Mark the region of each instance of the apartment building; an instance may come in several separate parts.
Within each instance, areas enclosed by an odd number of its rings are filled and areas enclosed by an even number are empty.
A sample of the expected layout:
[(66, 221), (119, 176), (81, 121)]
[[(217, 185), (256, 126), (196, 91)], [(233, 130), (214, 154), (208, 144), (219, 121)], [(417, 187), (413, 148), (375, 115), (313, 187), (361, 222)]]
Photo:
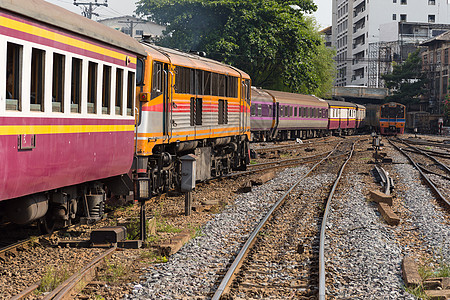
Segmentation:
[[(381, 60), (377, 52), (369, 51), (369, 46), (375, 43), (398, 42), (401, 46), (407, 34), (405, 28), (414, 28), (412, 34), (425, 24), (434, 25), (425, 33), (418, 31), (416, 37), (423, 35), (419, 42), (441, 33), (437, 24), (450, 24), (450, 4), (445, 0), (333, 0), (332, 15), (332, 43), (337, 52), (336, 58), (337, 72), (336, 86), (346, 86), (350, 85), (363, 86), (374, 86), (369, 84), (370, 61), (375, 62)], [(407, 24), (418, 24), (422, 26), (407, 26)], [(401, 49), (398, 55), (403, 58)]]

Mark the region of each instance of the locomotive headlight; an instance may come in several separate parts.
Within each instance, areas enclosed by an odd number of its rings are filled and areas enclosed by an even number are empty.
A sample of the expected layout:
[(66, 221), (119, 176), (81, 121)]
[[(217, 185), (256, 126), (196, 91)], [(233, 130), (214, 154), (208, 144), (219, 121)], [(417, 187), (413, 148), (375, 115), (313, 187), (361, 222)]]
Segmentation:
[(140, 93), (139, 96), (139, 101), (143, 102), (147, 102), (150, 101), (150, 94), (148, 93)]

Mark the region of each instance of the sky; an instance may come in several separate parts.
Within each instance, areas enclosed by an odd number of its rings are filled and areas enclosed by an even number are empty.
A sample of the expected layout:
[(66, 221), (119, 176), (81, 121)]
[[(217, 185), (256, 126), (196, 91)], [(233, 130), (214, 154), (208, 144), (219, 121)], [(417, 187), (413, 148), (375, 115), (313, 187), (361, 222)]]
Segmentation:
[[(98, 19), (102, 19), (116, 17), (124, 15), (132, 15), (136, 8), (135, 3), (138, 1), (134, 0), (107, 0), (108, 7), (100, 6), (96, 8), (94, 12), (100, 14)], [(332, 0), (314, 0), (314, 1), (318, 7), (318, 11), (312, 15), (314, 15), (318, 23), (321, 29), (331, 25), (331, 10)], [(71, 11), (80, 14), (82, 13), (81, 6), (77, 6), (73, 5), (74, 2), (85, 3), (91, 2), (95, 2), (95, 0), (45, 0), (51, 3), (61, 6)], [(106, 0), (97, 0), (97, 2), (102, 4)]]

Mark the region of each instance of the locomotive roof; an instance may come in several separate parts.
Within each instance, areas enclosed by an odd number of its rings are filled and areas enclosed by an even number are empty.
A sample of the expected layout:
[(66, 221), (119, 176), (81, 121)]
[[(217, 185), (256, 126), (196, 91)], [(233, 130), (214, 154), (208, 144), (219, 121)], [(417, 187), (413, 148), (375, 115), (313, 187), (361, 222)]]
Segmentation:
[(95, 39), (100, 41), (144, 56), (145, 52), (141, 44), (134, 39), (118, 31), (99, 23), (69, 11), (65, 9), (42, 0), (0, 0), (0, 8), (28, 17), (47, 24), (51, 25), (88, 37)]
[(238, 77), (242, 75), (242, 77), (248, 79), (250, 78), (248, 74), (238, 69), (226, 64), (207, 58), (196, 55), (154, 45), (144, 44), (144, 47), (148, 54), (154, 59), (167, 62), (171, 61), (170, 62), (175, 65), (185, 67), (220, 73)]
[(356, 106), (356, 104), (349, 102), (342, 101), (326, 100), (326, 103), (327, 101), (329, 105), (345, 107), (351, 107), (355, 108)]
[(285, 92), (270, 90), (263, 90), (265, 91), (274, 97), (275, 97), (276, 101), (281, 101), (285, 103), (294, 104), (316, 105), (318, 105), (327, 106), (326, 101), (315, 96), (293, 93)]

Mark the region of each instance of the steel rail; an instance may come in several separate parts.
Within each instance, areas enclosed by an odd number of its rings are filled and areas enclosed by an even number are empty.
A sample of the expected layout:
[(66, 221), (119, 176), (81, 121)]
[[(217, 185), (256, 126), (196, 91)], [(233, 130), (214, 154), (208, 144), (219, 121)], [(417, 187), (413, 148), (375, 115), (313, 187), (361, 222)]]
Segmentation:
[(0, 249), (0, 259), (6, 259), (7, 253), (12, 252), (17, 252), (17, 250), (16, 249), (20, 247), (26, 247), (31, 240), (29, 237), (28, 239), (21, 241), (19, 241), (13, 244), (7, 246)]
[(219, 300), (221, 296), (225, 294), (228, 290), (236, 274), (239, 270), (242, 264), (244, 259), (247, 255), (250, 249), (255, 242), (257, 236), (259, 232), (270, 219), (274, 211), (278, 209), (285, 201), (287, 197), (300, 183), (305, 178), (323, 162), (328, 159), (331, 155), (337, 148), (342, 142), (341, 140), (329, 154), (314, 165), (311, 169), (292, 185), (290, 189), (284, 193), (280, 199), (274, 204), (270, 210), (266, 215), (260, 222), (254, 230), (238, 254), (222, 280), (212, 299), (213, 300)]
[(326, 225), (329, 212), (331, 205), (332, 200), (335, 191), (339, 183), (340, 179), (347, 164), (353, 156), (355, 144), (358, 142), (356, 140), (352, 145), (352, 149), (348, 157), (341, 167), (339, 173), (331, 190), (328, 197), (326, 206), (322, 220), (321, 232), (320, 235), (319, 258), (319, 300), (326, 300), (326, 278), (324, 253), (325, 251)]
[(388, 139), (391, 145), (399, 151), (409, 159), (409, 160), (418, 171), (425, 180), (428, 185), (437, 196), (444, 202), (449, 206), (450, 206), (450, 201), (443, 196), (438, 189), (428, 177), (424, 173), (421, 168), (402, 148), (398, 147), (395, 143), (390, 140), (392, 139)]
[(314, 158), (316, 158), (320, 156), (326, 155), (330, 152), (324, 152), (322, 153), (318, 153), (320, 154), (310, 156), (293, 158), (280, 160), (269, 162), (252, 164), (246, 166), (248, 167), (255, 167), (269, 165), (277, 164), (286, 162), (302, 160)]
[(434, 146), (440, 148), (450, 148), (450, 144), (438, 143), (422, 141), (412, 140), (407, 140), (398, 138), (401, 140), (406, 142), (407, 143), (415, 144), (420, 145)]
[(117, 250), (117, 246), (109, 249), (100, 255), (95, 258), (79, 271), (73, 275), (56, 288), (49, 294), (43, 300), (52, 300), (69, 299), (73, 299), (72, 293), (74, 293), (75, 289), (79, 290), (88, 282), (94, 278), (96, 269), (104, 260), (113, 254), (113, 252)]
[(313, 143), (307, 142), (309, 143), (304, 143), (300, 144), (296, 143), (286, 145), (282, 145), (274, 147), (262, 148), (256, 148), (250, 150), (254, 150), (256, 152), (265, 152), (281, 150), (288, 148), (299, 148), (316, 145), (320, 143), (328, 143), (333, 142), (328, 140), (332, 138), (324, 138), (321, 140), (317, 140)]
[[(417, 151), (417, 153), (421, 154), (427, 157), (432, 160), (437, 164), (444, 168), (447, 172), (448, 173), (450, 174), (450, 168), (445, 164), (441, 162), (434, 157), (430, 155), (421, 149), (418, 148), (411, 145), (406, 142), (403, 142), (408, 145), (408, 147), (412, 148), (413, 150)], [(405, 150), (407, 151), (406, 148)]]

